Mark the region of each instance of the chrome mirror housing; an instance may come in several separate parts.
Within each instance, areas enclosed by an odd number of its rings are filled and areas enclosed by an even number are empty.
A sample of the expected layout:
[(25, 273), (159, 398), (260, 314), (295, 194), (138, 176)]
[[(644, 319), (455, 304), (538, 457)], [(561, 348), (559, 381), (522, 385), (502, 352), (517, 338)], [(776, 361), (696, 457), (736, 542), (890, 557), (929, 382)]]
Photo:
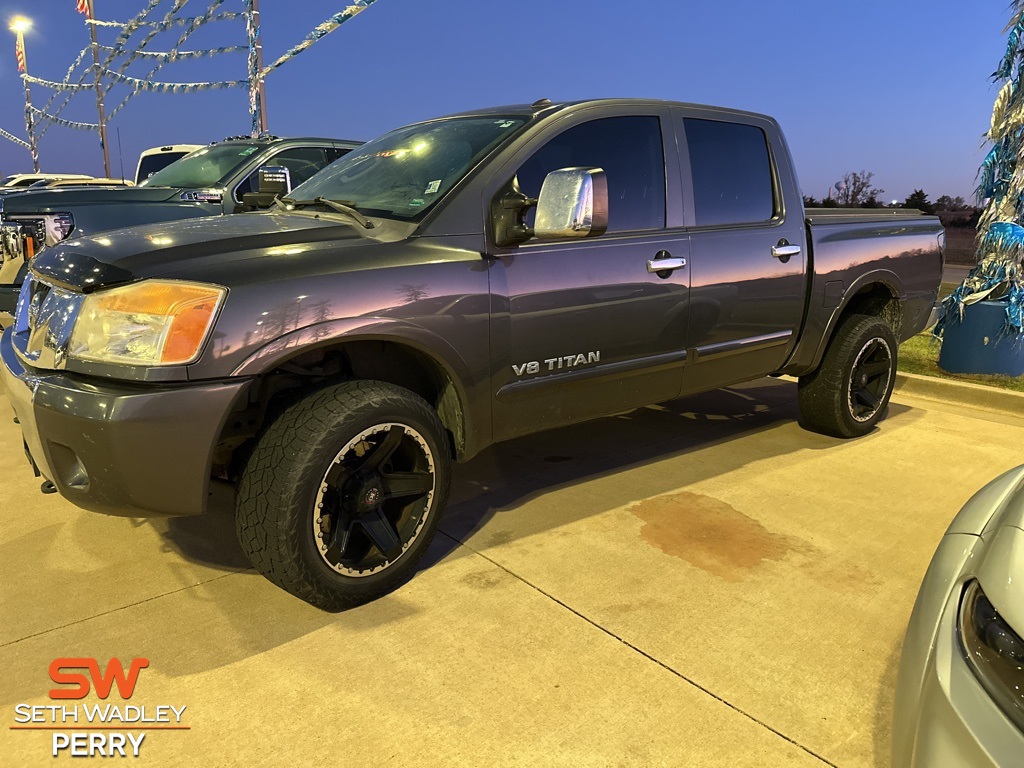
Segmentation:
[(608, 196), (606, 175), (602, 169), (575, 167), (552, 171), (545, 177), (538, 200), (533, 235), (541, 239), (594, 237), (606, 233), (608, 224)]

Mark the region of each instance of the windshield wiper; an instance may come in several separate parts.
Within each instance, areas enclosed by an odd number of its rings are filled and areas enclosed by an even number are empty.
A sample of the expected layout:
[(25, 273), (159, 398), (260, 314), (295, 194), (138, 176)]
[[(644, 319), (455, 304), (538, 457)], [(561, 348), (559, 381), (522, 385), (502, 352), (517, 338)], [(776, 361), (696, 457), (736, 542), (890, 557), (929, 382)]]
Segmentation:
[(274, 199), (288, 207), (301, 207), (315, 205), (322, 205), (349, 216), (366, 229), (370, 229), (374, 228), (374, 224), (359, 212), (351, 205), (351, 201), (335, 201), (321, 196), (311, 200), (305, 200), (301, 201), (292, 199), (287, 197), (280, 198), (280, 197)]

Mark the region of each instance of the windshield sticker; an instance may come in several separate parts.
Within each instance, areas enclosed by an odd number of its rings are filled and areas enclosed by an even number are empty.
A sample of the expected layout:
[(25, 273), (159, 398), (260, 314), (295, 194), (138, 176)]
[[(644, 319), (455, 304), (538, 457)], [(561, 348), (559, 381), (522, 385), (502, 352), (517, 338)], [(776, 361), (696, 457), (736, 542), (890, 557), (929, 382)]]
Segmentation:
[(503, 121), (496, 121), (500, 128), (507, 128), (512, 127), (515, 123), (515, 121), (509, 120)]
[(238, 154), (241, 156), (247, 156), (257, 151), (257, 147), (246, 147)]
[(418, 198), (410, 201), (409, 204), (410, 207), (416, 207), (423, 206), (425, 202), (423, 199)]
[(439, 180), (434, 180), (430, 182), (425, 190), (425, 194), (431, 194), (436, 193), (439, 189), (441, 182), (440, 178)]

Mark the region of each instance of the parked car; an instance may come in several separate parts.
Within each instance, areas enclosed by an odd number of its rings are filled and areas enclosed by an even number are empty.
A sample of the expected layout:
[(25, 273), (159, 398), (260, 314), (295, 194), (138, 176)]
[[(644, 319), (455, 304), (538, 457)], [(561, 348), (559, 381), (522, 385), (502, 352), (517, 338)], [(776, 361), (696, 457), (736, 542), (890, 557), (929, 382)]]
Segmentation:
[(1019, 766), (1024, 755), (1024, 465), (993, 480), (968, 501), (942, 538), (926, 574), (908, 626), (899, 667), (894, 710), (893, 765), (904, 767)]
[(356, 146), (359, 142), (319, 138), (236, 137), (201, 149), (153, 174), (137, 187), (30, 190), (0, 197), (0, 329), (11, 323), (19, 289), (27, 269), (27, 261), (33, 255), (67, 237), (91, 235), (120, 227), (230, 213), (249, 209), (243, 203), (244, 194), (256, 191), (259, 168), (270, 166), (284, 168), (285, 189), (302, 182)]
[(51, 181), (68, 179), (85, 180), (94, 178), (88, 175), (72, 174), (16, 174), (4, 178), (0, 183), (0, 188), (22, 188), (29, 187), (41, 181)]
[(772, 374), (797, 375), (803, 424), (839, 438), (864, 435), (884, 416), (894, 381), (898, 343), (920, 331), (938, 292), (944, 233), (937, 218), (893, 210), (805, 211), (787, 146), (774, 119), (746, 112), (657, 101), (607, 100), (554, 104), (545, 100), (529, 105), (486, 109), (402, 127), (360, 147), (291, 192), (271, 212), (138, 227), (50, 246), (33, 260), (14, 323), (1, 340), (2, 374), (35, 466), (60, 493), (84, 508), (130, 516), (199, 514), (205, 510), (212, 479), (235, 486), (238, 536), (254, 567), (277, 585), (317, 606), (335, 610), (378, 596), (409, 578), (435, 531), (448, 494), (451, 457), (463, 462), (494, 442)]
[(45, 188), (50, 189), (68, 187), (119, 186), (134, 186), (134, 182), (128, 180), (104, 177), (96, 177), (85, 179), (57, 179), (37, 181), (28, 187), (29, 190)]
[(135, 176), (135, 183), (140, 184), (154, 174), (177, 160), (182, 158), (194, 151), (201, 149), (207, 145), (187, 144), (178, 144), (151, 148), (143, 151), (140, 156)]

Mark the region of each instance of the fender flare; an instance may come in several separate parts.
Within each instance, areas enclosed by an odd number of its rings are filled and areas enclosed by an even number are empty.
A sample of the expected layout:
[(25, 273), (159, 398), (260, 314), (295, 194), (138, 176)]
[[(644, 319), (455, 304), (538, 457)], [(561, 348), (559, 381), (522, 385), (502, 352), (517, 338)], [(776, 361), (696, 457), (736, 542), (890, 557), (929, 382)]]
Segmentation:
[[(890, 270), (878, 269), (859, 276), (844, 292), (842, 302), (834, 308), (822, 333), (808, 367), (809, 371), (816, 369), (820, 363), (831, 340), (839, 320), (847, 310), (852, 300), (862, 288), (874, 284), (880, 284), (889, 289), (895, 299), (901, 302), (905, 300), (906, 296), (902, 281), (899, 276)], [(899, 332), (898, 328), (894, 331)]]
[(384, 341), (408, 347), (426, 358), (440, 369), (453, 386), (458, 402), (464, 433), (463, 458), (469, 458), (489, 443), (489, 434), (480, 434), (480, 430), (490, 424), (488, 414), (474, 415), (465, 385), (471, 378), (469, 366), (459, 353), (443, 338), (424, 328), (409, 322), (377, 317), (332, 319), (296, 329), (255, 350), (232, 371), (231, 376), (253, 377), (261, 375), (279, 366), (293, 357), (314, 350), (358, 341)]

